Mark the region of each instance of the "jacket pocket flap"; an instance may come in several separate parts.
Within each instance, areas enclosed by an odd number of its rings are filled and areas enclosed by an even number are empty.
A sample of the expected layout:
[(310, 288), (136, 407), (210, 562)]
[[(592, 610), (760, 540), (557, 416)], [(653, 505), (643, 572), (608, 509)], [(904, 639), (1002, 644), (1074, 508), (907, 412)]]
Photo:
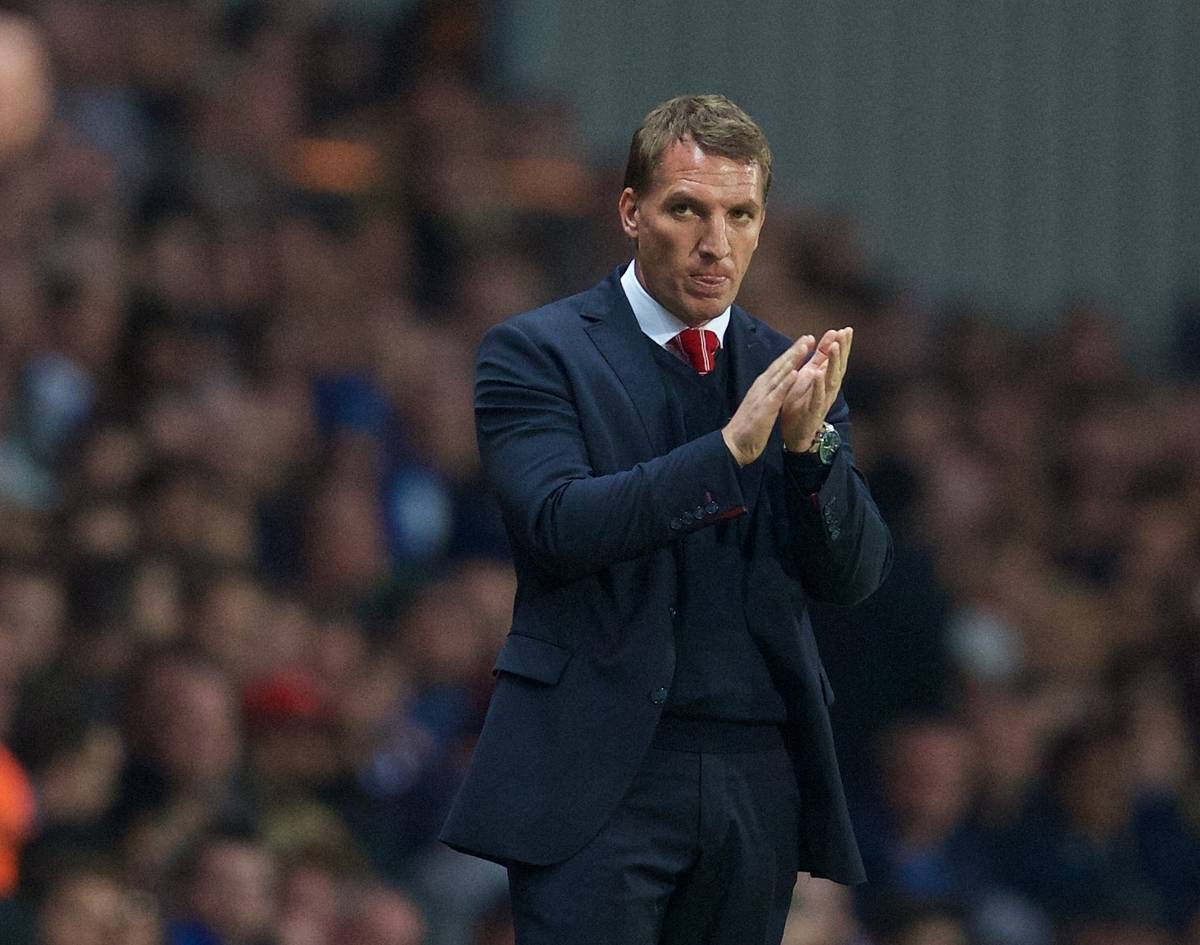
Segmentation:
[(570, 650), (544, 640), (520, 634), (510, 633), (496, 659), (493, 672), (503, 671), (552, 685), (558, 682), (571, 655)]

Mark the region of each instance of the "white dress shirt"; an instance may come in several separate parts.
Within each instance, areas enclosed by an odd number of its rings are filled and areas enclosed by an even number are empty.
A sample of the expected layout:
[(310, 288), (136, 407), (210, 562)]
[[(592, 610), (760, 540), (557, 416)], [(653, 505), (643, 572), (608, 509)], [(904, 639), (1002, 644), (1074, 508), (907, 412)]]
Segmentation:
[[(621, 277), (621, 284), (642, 332), (662, 347), (680, 332), (689, 326), (672, 314), (649, 294), (638, 279), (635, 270), (636, 263), (632, 260)], [(725, 333), (730, 319), (730, 307), (700, 327), (715, 332), (723, 347)]]

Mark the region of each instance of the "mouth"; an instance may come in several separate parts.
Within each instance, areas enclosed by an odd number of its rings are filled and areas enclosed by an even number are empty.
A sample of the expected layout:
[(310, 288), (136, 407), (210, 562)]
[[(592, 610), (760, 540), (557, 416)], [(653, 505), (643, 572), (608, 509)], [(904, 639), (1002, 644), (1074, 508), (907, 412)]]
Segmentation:
[(716, 296), (725, 291), (731, 281), (728, 276), (711, 273), (691, 273), (687, 276), (689, 282), (695, 291), (702, 295)]

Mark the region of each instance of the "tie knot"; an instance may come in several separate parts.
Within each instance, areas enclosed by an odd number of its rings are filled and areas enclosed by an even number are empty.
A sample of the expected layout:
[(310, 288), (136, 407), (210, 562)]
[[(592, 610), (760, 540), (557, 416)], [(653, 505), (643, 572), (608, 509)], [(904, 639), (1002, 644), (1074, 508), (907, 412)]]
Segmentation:
[(715, 364), (716, 353), (720, 346), (720, 341), (716, 333), (711, 330), (691, 327), (679, 332), (667, 345), (681, 355), (693, 368), (697, 373), (704, 375), (711, 372)]

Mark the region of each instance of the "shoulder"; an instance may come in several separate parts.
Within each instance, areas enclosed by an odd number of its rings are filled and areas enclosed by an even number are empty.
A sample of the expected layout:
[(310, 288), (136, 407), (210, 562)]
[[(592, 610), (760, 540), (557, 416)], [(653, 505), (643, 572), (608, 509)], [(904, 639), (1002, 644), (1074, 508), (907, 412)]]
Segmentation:
[(484, 334), (481, 346), (485, 348), (493, 344), (523, 340), (537, 345), (568, 346), (581, 337), (588, 322), (587, 315), (601, 316), (610, 311), (617, 302), (615, 293), (620, 291), (619, 283), (610, 277), (584, 291), (548, 303), (535, 309), (515, 315), (492, 327)]
[(579, 293), (550, 302), (535, 309), (512, 316), (497, 327), (507, 326), (524, 334), (534, 336), (543, 334), (558, 335), (564, 330), (577, 327), (581, 316), (592, 304), (598, 294), (597, 286)]

